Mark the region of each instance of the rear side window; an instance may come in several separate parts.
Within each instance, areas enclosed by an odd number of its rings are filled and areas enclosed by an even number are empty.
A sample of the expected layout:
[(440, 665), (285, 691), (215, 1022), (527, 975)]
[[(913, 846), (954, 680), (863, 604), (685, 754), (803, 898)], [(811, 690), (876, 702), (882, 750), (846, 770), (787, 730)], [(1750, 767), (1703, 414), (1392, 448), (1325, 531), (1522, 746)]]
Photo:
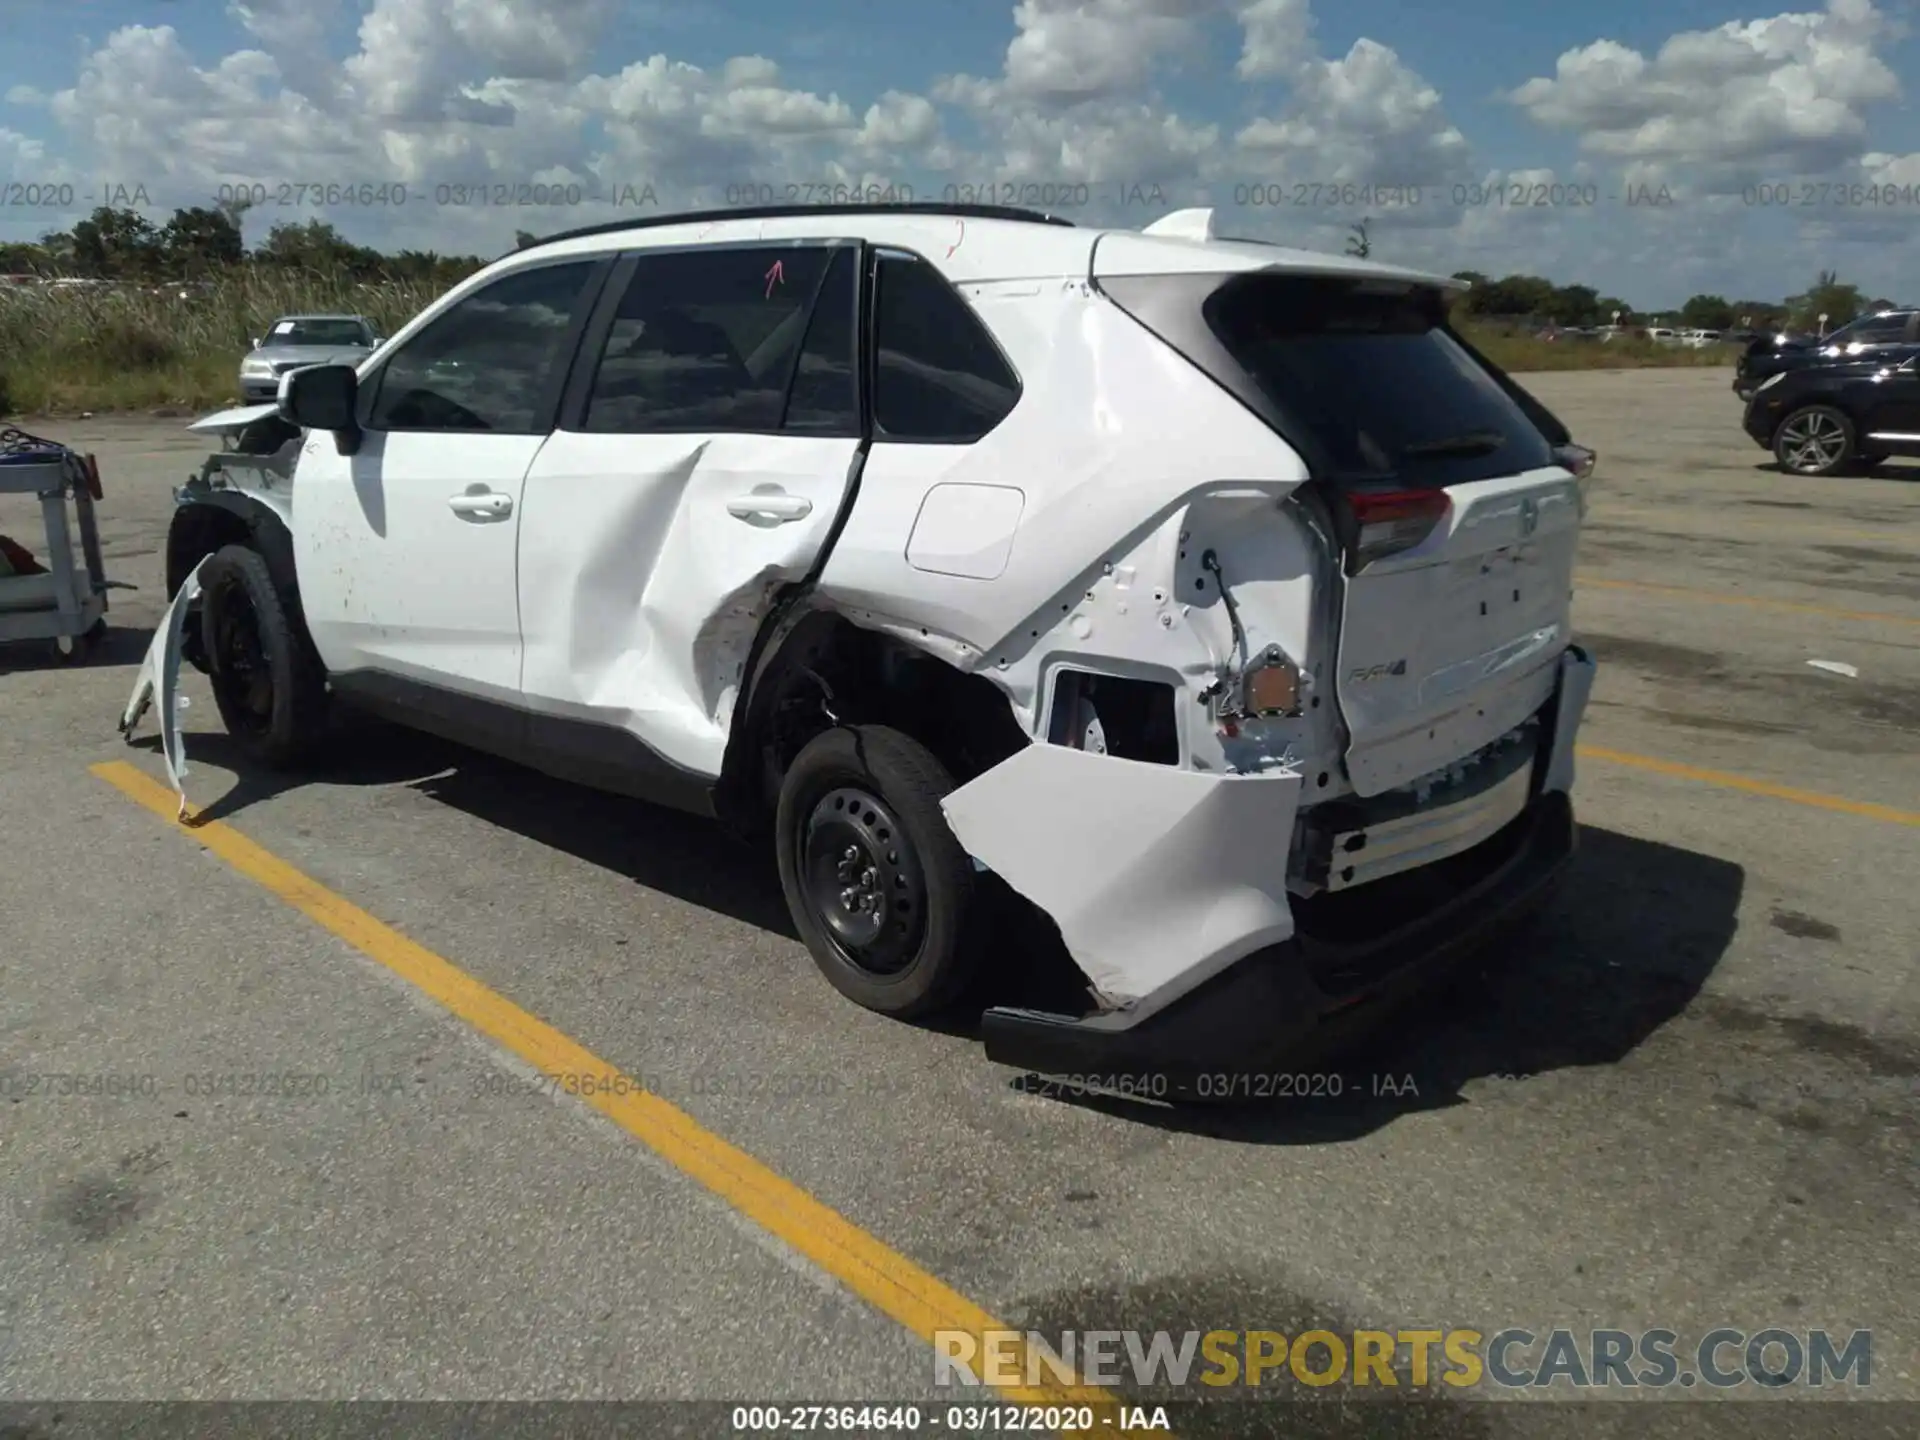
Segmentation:
[(856, 376), (858, 349), (855, 322), (858, 253), (850, 247), (837, 251), (822, 285), (801, 349), (787, 404), (783, 428), (788, 433), (846, 436), (860, 433)]
[[(641, 256), (620, 303), (596, 371), (582, 426), (588, 432), (638, 433), (688, 431), (771, 432), (779, 430), (818, 294), (832, 260), (851, 267), (848, 251), (817, 246), (696, 250)], [(811, 381), (802, 414), (816, 417), (827, 399)], [(831, 334), (815, 338), (813, 378), (820, 376), (819, 346), (834, 343)], [(851, 377), (850, 318), (842, 366)]]
[(1321, 454), (1316, 459), (1340, 478), (1400, 479), (1412, 484), (1445, 486), (1553, 465), (1550, 443), (1489, 371), (1447, 334), (1441, 299), (1432, 289), (1389, 282), (1260, 275), (1229, 281), (1204, 302), (1205, 322), (1233, 359)]
[(914, 257), (885, 254), (880, 257), (876, 276), (874, 422), (879, 440), (966, 444), (981, 438), (1002, 421), (1021, 397), (1020, 381), (984, 324), (965, 301), (929, 263)]

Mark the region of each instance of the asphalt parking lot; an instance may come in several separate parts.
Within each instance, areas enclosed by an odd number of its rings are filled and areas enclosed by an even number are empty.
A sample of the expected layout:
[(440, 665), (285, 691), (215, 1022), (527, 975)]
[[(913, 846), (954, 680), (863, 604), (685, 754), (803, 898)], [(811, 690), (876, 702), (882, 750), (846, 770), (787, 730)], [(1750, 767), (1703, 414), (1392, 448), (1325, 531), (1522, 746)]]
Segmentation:
[[(1746, 437), (1720, 370), (1529, 376), (1528, 382), (1601, 456), (1575, 611), (1579, 637), (1601, 661), (1576, 788), (1582, 847), (1575, 874), (1503, 982), (1467, 986), (1353, 1058), (1338, 1098), (1177, 1113), (1023, 1092), (964, 1029), (914, 1028), (856, 1010), (821, 981), (787, 923), (771, 868), (698, 823), (576, 790), (431, 741), (374, 731), (332, 774), (293, 786), (232, 772), (203, 678), (188, 678), (189, 793), (231, 839), (212, 849), (138, 802), (161, 776), (150, 717), (132, 748), (113, 729), (163, 601), (160, 551), (174, 486), (205, 452), (182, 418), (23, 422), (100, 457), (106, 560), (119, 580), (105, 651), (77, 669), (0, 648), (0, 796), (10, 833), (0, 871), (0, 1399), (485, 1398), (932, 1399), (924, 1318), (966, 1302), (1013, 1325), (1040, 1329), (1593, 1328), (1872, 1330), (1877, 1397), (1920, 1401), (1920, 904), (1920, 464), (1820, 482), (1782, 476)], [(577, 1044), (678, 1108), (596, 1107), (542, 1090), (511, 1050)], [(1513, 1407), (1452, 1403), (1451, 1434), (1506, 1435)], [(33, 1076), (135, 1076), (134, 1094), (62, 1094)], [(32, 512), (2, 500), (0, 531), (39, 545)], [(1377, 1433), (1331, 1417), (1292, 1433)], [(281, 1075), (277, 1095), (228, 1077)]]

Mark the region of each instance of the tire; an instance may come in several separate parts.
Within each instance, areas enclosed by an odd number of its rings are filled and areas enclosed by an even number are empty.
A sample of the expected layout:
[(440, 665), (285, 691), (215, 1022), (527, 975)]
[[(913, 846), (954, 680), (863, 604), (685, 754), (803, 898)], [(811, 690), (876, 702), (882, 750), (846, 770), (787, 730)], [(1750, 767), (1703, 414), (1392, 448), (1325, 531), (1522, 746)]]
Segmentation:
[(1845, 413), (1831, 406), (1815, 405), (1801, 408), (1785, 417), (1775, 431), (1773, 447), (1777, 462), (1788, 473), (1812, 477), (1831, 476), (1847, 468), (1855, 454), (1856, 436), (1853, 422)]
[(980, 910), (973, 866), (945, 820), (939, 802), (955, 785), (948, 771), (924, 746), (899, 731), (879, 726), (836, 727), (815, 738), (797, 756), (783, 778), (776, 813), (776, 849), (781, 882), (793, 921), (822, 973), (843, 995), (868, 1009), (904, 1020), (933, 1014), (954, 1003), (978, 974)]
[(225, 545), (206, 561), (201, 573), (202, 648), (209, 662), (209, 676), (222, 721), (248, 761), (267, 769), (291, 769), (314, 757), (326, 732), (328, 706), (324, 670), (305, 635), (295, 627), (264, 558), (249, 546)]

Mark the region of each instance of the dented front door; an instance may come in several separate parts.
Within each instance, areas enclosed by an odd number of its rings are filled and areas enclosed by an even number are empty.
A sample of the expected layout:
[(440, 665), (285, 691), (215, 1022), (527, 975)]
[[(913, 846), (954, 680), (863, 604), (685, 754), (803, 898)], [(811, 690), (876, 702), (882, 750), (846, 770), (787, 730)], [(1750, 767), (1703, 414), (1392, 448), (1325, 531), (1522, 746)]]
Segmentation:
[(746, 656), (775, 591), (806, 576), (824, 548), (848, 491), (862, 446), (855, 385), (859, 246), (816, 242), (641, 253), (624, 260), (593, 331), (560, 428), (542, 447), (525, 478), (518, 570), (525, 702), (535, 713), (623, 730), (670, 764), (706, 777), (718, 773)]

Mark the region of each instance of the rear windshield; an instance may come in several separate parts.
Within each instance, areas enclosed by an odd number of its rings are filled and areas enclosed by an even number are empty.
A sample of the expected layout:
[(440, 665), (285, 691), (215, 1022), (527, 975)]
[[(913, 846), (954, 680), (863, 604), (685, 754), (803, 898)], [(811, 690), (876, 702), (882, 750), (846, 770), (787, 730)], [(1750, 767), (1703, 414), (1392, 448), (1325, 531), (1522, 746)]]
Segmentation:
[(317, 346), (338, 346), (349, 347), (367, 344), (370, 338), (364, 326), (354, 319), (313, 318), (309, 319), (282, 319), (272, 326), (267, 338), (268, 345)]
[(1433, 289), (1371, 281), (1261, 275), (1231, 281), (1207, 298), (1203, 315), (1214, 336), (1287, 418), (1321, 453), (1309, 460), (1332, 471), (1330, 478), (1393, 478), (1417, 485), (1452, 485), (1553, 465), (1549, 441), (1481, 363), (1446, 333), (1441, 298)]

